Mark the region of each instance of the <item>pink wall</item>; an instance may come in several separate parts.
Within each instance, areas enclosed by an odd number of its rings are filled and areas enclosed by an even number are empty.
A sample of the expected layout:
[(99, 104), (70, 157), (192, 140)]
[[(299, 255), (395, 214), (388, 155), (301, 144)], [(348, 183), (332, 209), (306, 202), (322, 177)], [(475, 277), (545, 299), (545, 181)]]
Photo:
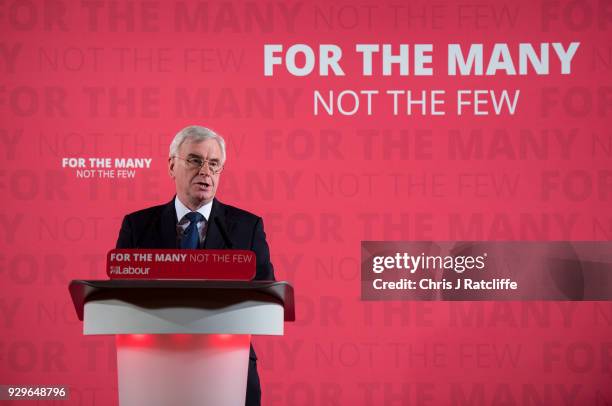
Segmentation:
[[(488, 303), (360, 302), (360, 240), (609, 240), (612, 236), (610, 209), (612, 83), (610, 42), (612, 3), (604, 1), (570, 2), (516, 1), (411, 3), (249, 2), (7, 2), (0, 3), (0, 93), (2, 157), (1, 192), (9, 202), (0, 215), (2, 250), (0, 311), (2, 383), (70, 385), (73, 405), (116, 404), (114, 339), (83, 337), (66, 288), (71, 279), (105, 279), (104, 256), (114, 245), (123, 214), (172, 199), (173, 185), (165, 172), (168, 145), (175, 132), (189, 124), (207, 125), (227, 137), (228, 162), (220, 184), (219, 199), (263, 216), (278, 280), (288, 280), (296, 289), (298, 322), (287, 326), (286, 337), (255, 339), (266, 405), (399, 404), (537, 404), (606, 404), (612, 402), (612, 306), (608, 303)], [(518, 43), (581, 42), (569, 75), (563, 75), (551, 49), (550, 75), (447, 76), (446, 44), (483, 43), (486, 56), (495, 42), (507, 43), (516, 58)], [(313, 115), (313, 90), (447, 90), (446, 116), (391, 114), (388, 100), (377, 103), (371, 116), (364, 109), (351, 116)], [(281, 69), (272, 78), (263, 75), (263, 46), (268, 43), (342, 46), (345, 77), (293, 76)], [(372, 77), (363, 77), (354, 49), (356, 43), (432, 43), (434, 76), (382, 76), (378, 64)], [(84, 179), (62, 164), (63, 157), (153, 158), (151, 168), (138, 170), (132, 179)], [(521, 90), (515, 114), (457, 115), (452, 100), (457, 89)], [(473, 135), (477, 149), (462, 154), (455, 141), (467, 142)], [(531, 142), (543, 145), (535, 154)]]

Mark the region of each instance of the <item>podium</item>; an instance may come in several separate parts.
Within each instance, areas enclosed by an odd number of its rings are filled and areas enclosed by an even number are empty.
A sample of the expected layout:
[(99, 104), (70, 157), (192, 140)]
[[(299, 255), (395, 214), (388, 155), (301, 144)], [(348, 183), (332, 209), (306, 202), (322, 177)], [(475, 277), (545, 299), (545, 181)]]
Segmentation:
[(293, 288), (286, 282), (252, 281), (150, 280), (112, 280), (103, 281), (73, 280), (68, 287), (79, 319), (83, 321), (84, 335), (116, 335), (119, 406), (151, 406), (244, 405), (245, 399), (251, 335), (283, 335), (285, 321), (295, 321)]

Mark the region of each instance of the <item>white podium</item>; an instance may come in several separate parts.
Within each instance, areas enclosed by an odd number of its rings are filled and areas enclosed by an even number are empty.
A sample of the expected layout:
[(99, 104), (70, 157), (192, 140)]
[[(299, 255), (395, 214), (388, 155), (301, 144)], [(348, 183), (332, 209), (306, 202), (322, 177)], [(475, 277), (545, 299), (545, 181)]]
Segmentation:
[(128, 280), (95, 281), (74, 280), (70, 283), (69, 290), (85, 335), (116, 334), (119, 406), (189, 406), (204, 405), (233, 406), (244, 405), (245, 399), (251, 335), (282, 335), (285, 321), (295, 321), (293, 288), (286, 282), (238, 281)]

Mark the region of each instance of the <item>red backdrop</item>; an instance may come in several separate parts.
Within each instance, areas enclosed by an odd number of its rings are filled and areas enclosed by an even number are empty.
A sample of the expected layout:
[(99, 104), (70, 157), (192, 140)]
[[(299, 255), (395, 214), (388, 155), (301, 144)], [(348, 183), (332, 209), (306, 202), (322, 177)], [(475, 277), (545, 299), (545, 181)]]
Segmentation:
[[(165, 170), (169, 142), (178, 130), (189, 124), (205, 125), (226, 136), (229, 157), (220, 184), (219, 199), (263, 216), (278, 280), (287, 280), (297, 289), (297, 322), (287, 326), (285, 337), (256, 337), (265, 405), (400, 404), (548, 404), (609, 404), (612, 400), (612, 305), (608, 303), (485, 303), (361, 302), (359, 273), (360, 240), (609, 240), (612, 235), (610, 170), (612, 155), (612, 136), (610, 132), (612, 49), (610, 45), (612, 2), (604, 1), (413, 2), (409, 4), (334, 2), (79, 2), (6, 0), (0, 4), (0, 94), (2, 155), (1, 190), (8, 202), (0, 216), (1, 261), (0, 340), (1, 384), (69, 384), (73, 405), (117, 404), (113, 338), (83, 336), (66, 288), (71, 279), (105, 279), (105, 253), (114, 246), (123, 214), (172, 199), (173, 185)], [(459, 89), (521, 90), (515, 114), (457, 115), (450, 101), (445, 116), (390, 114), (387, 103), (377, 103), (371, 116), (364, 109), (351, 116), (313, 114), (313, 90), (445, 90), (450, 97)], [(514, 58), (519, 43), (561, 42), (566, 46), (573, 41), (581, 42), (569, 75), (561, 75), (552, 49), (550, 75), (447, 76), (445, 51), (448, 43), (483, 43), (487, 58), (494, 43), (507, 43)], [(263, 46), (273, 44), (341, 45), (346, 77), (292, 76), (280, 67), (272, 78), (263, 75)], [(379, 62), (372, 77), (363, 77), (353, 50), (356, 43), (433, 44), (434, 76), (381, 76)], [(130, 178), (81, 178), (75, 169), (61, 167), (64, 157), (152, 158), (151, 168), (138, 169)]]

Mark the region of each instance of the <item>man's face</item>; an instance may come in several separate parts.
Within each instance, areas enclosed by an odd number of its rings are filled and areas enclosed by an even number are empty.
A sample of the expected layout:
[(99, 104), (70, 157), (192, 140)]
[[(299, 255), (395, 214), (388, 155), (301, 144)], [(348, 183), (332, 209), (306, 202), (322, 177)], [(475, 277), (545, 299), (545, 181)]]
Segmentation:
[(205, 165), (198, 169), (185, 160), (194, 158), (209, 161), (217, 161), (223, 165), (220, 146), (217, 141), (213, 139), (208, 139), (198, 142), (194, 142), (190, 140), (185, 141), (179, 148), (177, 156), (169, 158), (169, 174), (175, 180), (177, 196), (188, 207), (192, 210), (196, 210), (203, 205), (211, 201), (215, 195), (219, 183), (220, 173), (214, 174), (210, 171), (209, 166)]

